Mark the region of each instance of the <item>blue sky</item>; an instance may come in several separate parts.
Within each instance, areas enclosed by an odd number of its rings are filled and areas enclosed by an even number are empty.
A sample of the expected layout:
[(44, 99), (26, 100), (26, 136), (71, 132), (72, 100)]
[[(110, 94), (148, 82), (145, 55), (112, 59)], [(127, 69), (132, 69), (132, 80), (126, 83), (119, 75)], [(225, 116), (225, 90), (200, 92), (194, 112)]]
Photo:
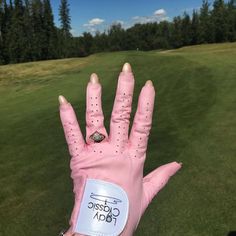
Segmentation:
[[(124, 28), (127, 28), (138, 22), (143, 23), (153, 21), (159, 21), (164, 19), (171, 20), (175, 16), (182, 14), (185, 11), (191, 13), (193, 9), (197, 9), (201, 6), (202, 0), (178, 0), (174, 1), (168, 0), (121, 0), (117, 1), (107, 0), (69, 0), (70, 8), (71, 22), (72, 30), (72, 34), (77, 36), (82, 34), (85, 31), (92, 33), (99, 29), (102, 32), (109, 27), (112, 23), (116, 22), (120, 22)], [(58, 18), (58, 11), (60, 0), (51, 0), (51, 2), (54, 14), (54, 19), (57, 26), (59, 25)]]

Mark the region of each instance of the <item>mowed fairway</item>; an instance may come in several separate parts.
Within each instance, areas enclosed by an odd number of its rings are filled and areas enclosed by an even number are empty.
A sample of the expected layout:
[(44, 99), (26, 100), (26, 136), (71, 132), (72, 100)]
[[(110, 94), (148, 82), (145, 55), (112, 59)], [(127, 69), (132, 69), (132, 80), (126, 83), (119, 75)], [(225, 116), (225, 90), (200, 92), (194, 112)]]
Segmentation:
[(182, 236), (226, 236), (229, 231), (236, 230), (236, 43), (197, 46), (162, 52), (155, 51), (147, 52), (138, 52), (134, 51), (96, 54), (86, 58), (81, 58), (9, 65), (0, 67), (0, 236), (36, 236), (41, 235), (50, 236), (57, 235), (60, 230), (67, 227), (73, 203), (72, 183), (70, 177), (69, 156), (58, 114), (58, 95), (63, 94), (72, 104), (76, 110), (83, 133), (85, 129), (85, 95), (87, 82), (92, 71), (97, 73), (103, 86), (103, 108), (108, 129), (118, 75), (123, 63), (130, 62), (136, 78), (133, 113), (136, 109), (138, 94), (145, 81), (151, 79), (155, 86), (157, 93), (152, 127), (144, 173), (146, 174), (160, 165), (176, 160), (183, 163), (183, 168), (156, 197), (147, 210), (140, 223), (135, 235)]

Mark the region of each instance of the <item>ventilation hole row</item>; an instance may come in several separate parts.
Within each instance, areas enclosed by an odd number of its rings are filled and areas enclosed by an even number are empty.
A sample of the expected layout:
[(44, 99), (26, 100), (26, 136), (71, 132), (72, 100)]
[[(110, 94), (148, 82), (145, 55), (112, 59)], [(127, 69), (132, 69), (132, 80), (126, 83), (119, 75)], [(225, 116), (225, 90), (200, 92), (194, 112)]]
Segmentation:
[[(148, 105), (149, 107), (149, 102), (147, 102), (146, 112), (149, 112), (150, 111)], [(148, 119), (148, 115), (146, 114), (145, 118)], [(142, 139), (142, 137), (139, 137), (140, 142)], [(140, 147), (141, 146), (139, 142), (138, 147)], [(146, 127), (143, 127), (144, 130), (146, 130)], [(138, 150), (135, 151), (138, 152)], [(136, 157), (136, 156), (137, 155), (133, 156)], [(147, 135), (148, 137), (148, 134)]]
[[(94, 123), (94, 120), (90, 121), (93, 123)], [(99, 122), (99, 120), (96, 121)]]
[[(148, 112), (149, 110), (148, 105), (149, 107), (149, 103), (148, 101), (146, 105), (147, 105), (146, 111)], [(146, 120), (148, 118), (147, 114), (146, 116)]]
[[(93, 150), (94, 153), (96, 153), (96, 150)], [(99, 152), (100, 153), (102, 153), (101, 149)]]

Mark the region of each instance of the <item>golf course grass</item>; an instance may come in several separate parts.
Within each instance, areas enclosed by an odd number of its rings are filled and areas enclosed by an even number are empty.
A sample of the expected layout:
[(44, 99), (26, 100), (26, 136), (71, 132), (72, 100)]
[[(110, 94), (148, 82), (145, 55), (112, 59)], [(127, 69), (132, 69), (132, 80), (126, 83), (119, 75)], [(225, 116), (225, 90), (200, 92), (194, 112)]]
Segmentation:
[(85, 131), (85, 93), (90, 74), (96, 71), (103, 87), (103, 109), (105, 116), (105, 122), (108, 129), (118, 75), (124, 63), (129, 62), (132, 66), (136, 80), (133, 107), (133, 114), (136, 109), (138, 94), (146, 80), (152, 80), (156, 89), (155, 110), (145, 166), (144, 175), (161, 165), (173, 161), (183, 162), (183, 167), (153, 201), (142, 218), (135, 235), (180, 236), (225, 236), (231, 231), (236, 230), (236, 42), (227, 44), (215, 44), (181, 48), (177, 50), (144, 52), (136, 51), (101, 53), (84, 58), (75, 58), (0, 66), (0, 236), (51, 236), (58, 235), (59, 231), (67, 228), (73, 203), (72, 182), (70, 178), (69, 156), (58, 114), (58, 95), (62, 94), (71, 102), (75, 109), (83, 132)]

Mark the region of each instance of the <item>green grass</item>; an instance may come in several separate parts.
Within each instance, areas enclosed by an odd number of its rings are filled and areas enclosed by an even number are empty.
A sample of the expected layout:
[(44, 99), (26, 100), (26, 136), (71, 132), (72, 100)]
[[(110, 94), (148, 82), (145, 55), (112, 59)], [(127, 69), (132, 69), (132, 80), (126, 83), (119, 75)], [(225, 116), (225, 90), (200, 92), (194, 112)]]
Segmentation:
[(136, 108), (138, 93), (147, 79), (153, 80), (157, 92), (153, 122), (145, 168), (145, 174), (162, 164), (176, 160), (183, 162), (183, 168), (156, 197), (141, 220), (136, 235), (181, 236), (223, 236), (232, 230), (236, 230), (236, 112), (236, 43), (197, 46), (168, 51), (101, 53), (84, 58), (28, 63), (0, 67), (0, 224), (0, 236), (57, 235), (60, 229), (67, 228), (73, 202), (72, 185), (70, 177), (69, 157), (58, 115), (58, 95), (63, 94), (74, 105), (83, 130), (85, 125), (85, 92), (89, 76), (93, 71), (99, 75), (103, 88), (103, 107), (106, 118), (106, 126), (108, 127), (119, 70), (126, 61), (131, 63), (136, 79), (133, 112)]

